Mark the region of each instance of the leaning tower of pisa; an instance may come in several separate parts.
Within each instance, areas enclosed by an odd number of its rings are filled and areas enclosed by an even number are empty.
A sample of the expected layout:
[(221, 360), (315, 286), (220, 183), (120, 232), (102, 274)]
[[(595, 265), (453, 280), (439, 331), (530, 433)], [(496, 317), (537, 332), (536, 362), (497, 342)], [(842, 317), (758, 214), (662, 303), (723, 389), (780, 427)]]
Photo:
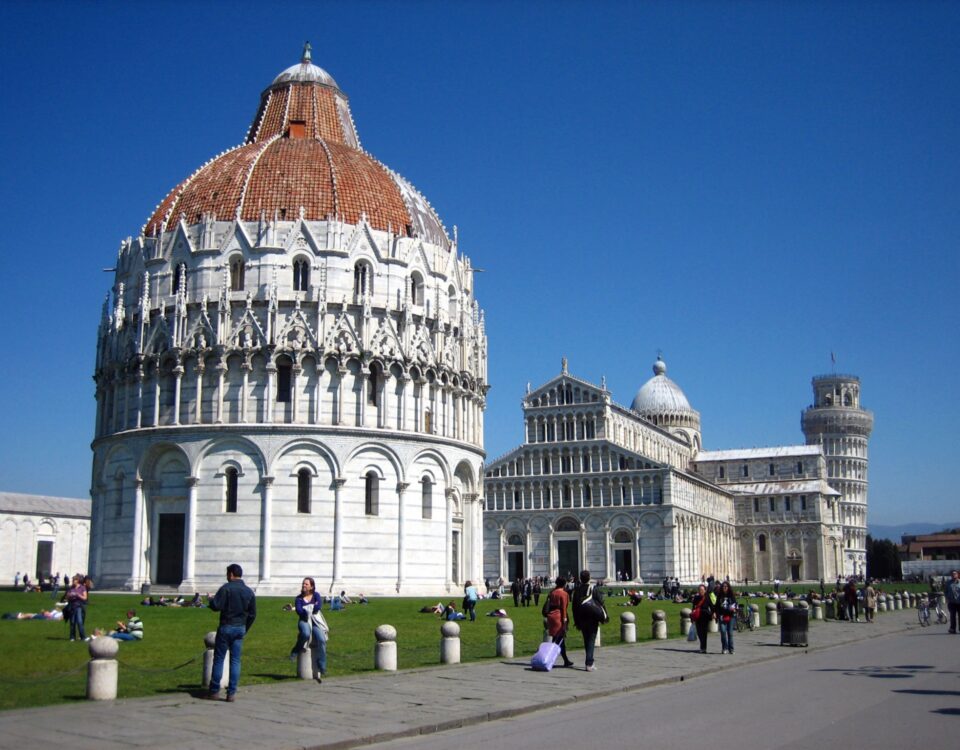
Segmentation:
[(829, 374), (813, 377), (814, 403), (802, 412), (802, 427), (807, 443), (821, 445), (826, 459), (829, 485), (842, 494), (840, 507), (843, 530), (843, 571), (845, 575), (858, 575), (865, 572), (866, 564), (868, 465), (868, 440), (872, 431), (874, 419), (873, 413), (862, 408), (860, 402), (860, 378), (852, 375)]

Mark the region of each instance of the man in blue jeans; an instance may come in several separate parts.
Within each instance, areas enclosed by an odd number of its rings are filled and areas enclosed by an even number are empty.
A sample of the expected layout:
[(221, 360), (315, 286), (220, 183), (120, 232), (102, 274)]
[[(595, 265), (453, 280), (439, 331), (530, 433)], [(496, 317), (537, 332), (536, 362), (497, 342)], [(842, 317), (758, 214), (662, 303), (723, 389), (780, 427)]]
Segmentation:
[(226, 701), (234, 703), (239, 679), (243, 639), (256, 618), (256, 603), (255, 594), (242, 580), (242, 567), (237, 564), (230, 564), (226, 570), (227, 581), (209, 601), (209, 607), (215, 611), (220, 612), (220, 622), (216, 635), (213, 666), (208, 692), (202, 697), (212, 700), (218, 700), (223, 671), (224, 660), (229, 649), (230, 655), (230, 670)]

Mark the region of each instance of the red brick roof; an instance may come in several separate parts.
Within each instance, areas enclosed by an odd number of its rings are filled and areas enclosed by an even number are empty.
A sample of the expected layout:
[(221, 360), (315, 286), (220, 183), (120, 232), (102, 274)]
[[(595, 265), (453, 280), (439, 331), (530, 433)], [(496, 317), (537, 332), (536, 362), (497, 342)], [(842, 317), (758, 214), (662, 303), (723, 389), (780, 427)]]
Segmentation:
[[(265, 91), (245, 143), (213, 159), (181, 183), (165, 197), (145, 225), (144, 232), (149, 235), (184, 218), (188, 224), (197, 223), (203, 213), (213, 213), (217, 219), (255, 221), (262, 216), (291, 220), (298, 217), (302, 206), (306, 220), (322, 220), (333, 216), (355, 225), (363, 212), (372, 227), (401, 234), (421, 232), (431, 241), (448, 241), (438, 217), (430, 210), (425, 220), (423, 206), (407, 206), (396, 177), (374, 158), (359, 149), (347, 100), (328, 74), (312, 65), (303, 65), (304, 76), (297, 77), (295, 67), (285, 72)], [(411, 208), (417, 211), (416, 220), (411, 219)]]

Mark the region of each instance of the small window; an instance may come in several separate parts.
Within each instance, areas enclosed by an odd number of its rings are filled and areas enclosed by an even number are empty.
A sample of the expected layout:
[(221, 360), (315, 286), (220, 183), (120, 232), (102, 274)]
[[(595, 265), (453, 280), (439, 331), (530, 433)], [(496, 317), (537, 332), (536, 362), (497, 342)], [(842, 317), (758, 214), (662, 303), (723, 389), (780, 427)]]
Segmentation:
[(229, 272), (230, 274), (230, 287), (231, 291), (243, 291), (245, 287), (245, 264), (242, 257), (236, 257), (231, 260)]
[(775, 498), (771, 497), (769, 498), (768, 499), (769, 505), (769, 509), (772, 513), (776, 510), (776, 505)]
[(374, 471), (369, 471), (365, 476), (365, 514), (374, 516), (378, 515), (379, 495), (379, 478)]
[(292, 389), (292, 365), (288, 363), (282, 363), (277, 365), (277, 402), (282, 403), (290, 402)]
[(591, 486), (588, 484), (583, 486), (584, 494), (584, 499), (588, 504), (592, 499), (592, 493)]
[(786, 512), (790, 512), (791, 510), (791, 497), (787, 495), (784, 499), (784, 508)]
[(182, 263), (181, 263), (176, 266), (173, 278), (172, 294), (178, 294), (182, 283), (184, 292), (186, 292), (187, 286), (186, 266)]
[(311, 476), (308, 469), (304, 468), (299, 471), (297, 476), (298, 480), (297, 512), (308, 514), (311, 512)]
[(354, 294), (358, 297), (365, 295), (372, 295), (373, 291), (373, 285), (372, 270), (368, 264), (364, 262), (359, 262), (355, 264), (354, 273)]
[(452, 321), (456, 320), (457, 314), (457, 304), (458, 306), (456, 290), (452, 285), (448, 290), (448, 316), (451, 322)]
[(413, 306), (422, 306), (424, 302), (424, 286), (423, 277), (417, 272), (413, 272), (410, 277), (410, 286), (409, 290), (410, 294), (410, 304)]
[(230, 513), (237, 513), (238, 484), (238, 472), (236, 468), (230, 467), (224, 472), (225, 490), (225, 512)]
[(425, 476), (422, 480), (422, 519), (432, 519), (432, 488), (433, 484), (430, 478)]
[(775, 476), (776, 472), (776, 468), (775, 464), (771, 463), (770, 463), (768, 468), (770, 477), (771, 476)]
[(766, 536), (762, 534), (757, 538), (758, 552), (766, 552)]
[(294, 291), (309, 291), (309, 281), (310, 267), (308, 261), (302, 257), (293, 262), (293, 287)]
[(725, 477), (725, 467), (720, 465), (719, 469), (719, 473), (718, 475), (720, 479), (724, 479)]
[(803, 511), (807, 510), (807, 496), (805, 495), (801, 495), (800, 498), (801, 506), (801, 510)]
[(376, 368), (371, 368), (369, 373), (367, 387), (367, 403), (373, 406), (377, 406), (378, 402), (379, 382), (378, 372)]
[(803, 474), (804, 470), (802, 461), (798, 462), (797, 461), (797, 465), (796, 470), (797, 474)]
[(742, 466), (741, 473), (742, 477), (749, 477), (749, 466), (745, 464)]
[(759, 507), (760, 503), (759, 498), (754, 498), (753, 501), (753, 508), (755, 513), (759, 513)]

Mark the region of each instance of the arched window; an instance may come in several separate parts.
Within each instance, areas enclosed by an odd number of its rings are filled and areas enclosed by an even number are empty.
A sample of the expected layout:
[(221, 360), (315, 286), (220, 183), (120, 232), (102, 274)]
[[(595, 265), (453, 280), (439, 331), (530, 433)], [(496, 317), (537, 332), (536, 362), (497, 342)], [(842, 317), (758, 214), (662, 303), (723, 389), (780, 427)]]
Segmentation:
[(365, 476), (365, 511), (366, 515), (378, 515), (379, 495), (379, 478), (374, 471), (369, 471)]
[(187, 286), (187, 277), (185, 264), (181, 263), (176, 266), (174, 273), (172, 289), (172, 294), (178, 294), (182, 283), (184, 292), (186, 292)]
[(297, 478), (298, 482), (297, 513), (311, 513), (311, 475), (309, 469), (303, 468), (298, 471)]
[(455, 321), (457, 314), (457, 296), (455, 288), (451, 285), (448, 289), (448, 316), (451, 322)]
[(522, 536), (519, 534), (512, 534), (508, 537), (507, 544), (511, 546), (523, 546), (524, 542)]
[(276, 398), (278, 403), (287, 403), (291, 401), (292, 387), (292, 363), (288, 358), (284, 358), (277, 362), (277, 381)]
[(230, 513), (237, 513), (238, 485), (238, 472), (236, 468), (229, 467), (224, 471), (225, 495), (225, 512)]
[(293, 262), (293, 287), (294, 291), (308, 291), (309, 287), (309, 281), (310, 267), (306, 258), (299, 258)]
[(380, 382), (378, 369), (371, 366), (367, 380), (367, 403), (373, 406), (377, 406), (378, 402), (378, 395)]
[(556, 529), (557, 532), (576, 532), (580, 531), (579, 524), (574, 520), (569, 518), (565, 518), (558, 522)]
[(623, 544), (632, 542), (632, 536), (629, 531), (621, 529), (617, 531), (614, 535), (614, 543)]
[(422, 480), (422, 519), (432, 519), (432, 488), (433, 484), (429, 476), (424, 476)]
[(415, 271), (411, 273), (409, 280), (409, 292), (410, 304), (413, 306), (422, 306), (424, 303), (424, 283), (422, 275), (419, 272)]
[(245, 287), (245, 264), (242, 256), (235, 256), (230, 262), (229, 270), (230, 276), (230, 291), (243, 291)]
[(357, 297), (373, 294), (373, 277), (372, 270), (369, 264), (362, 261), (355, 263), (354, 272), (354, 295)]
[(762, 534), (757, 537), (758, 552), (766, 552), (766, 536)]

